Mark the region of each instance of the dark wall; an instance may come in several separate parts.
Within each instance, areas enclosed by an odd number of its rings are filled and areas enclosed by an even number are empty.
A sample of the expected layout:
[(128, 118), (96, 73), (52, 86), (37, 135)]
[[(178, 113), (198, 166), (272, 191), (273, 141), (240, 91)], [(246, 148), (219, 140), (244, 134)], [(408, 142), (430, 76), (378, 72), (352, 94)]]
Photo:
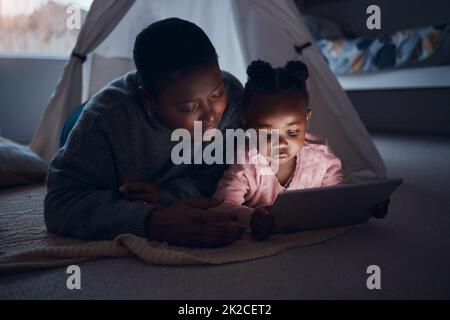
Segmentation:
[(62, 73), (66, 60), (64, 59), (37, 57), (12, 57), (0, 56), (0, 127), (1, 135), (5, 137), (21, 143), (29, 143), (33, 133)]
[[(302, 12), (306, 13), (330, 18), (343, 24), (347, 25), (355, 32), (359, 34), (373, 35), (379, 32), (390, 33), (398, 30), (450, 22), (450, 0), (296, 0)], [(366, 12), (367, 7), (373, 4), (380, 6), (381, 10), (381, 15), (382, 31), (376, 31), (368, 30), (366, 26), (366, 21), (368, 16)]]
[(378, 131), (394, 131), (417, 132), (442, 133), (450, 134), (450, 88), (432, 88), (429, 89), (381, 90), (359, 91), (351, 91), (347, 92), (363, 122), (369, 130)]

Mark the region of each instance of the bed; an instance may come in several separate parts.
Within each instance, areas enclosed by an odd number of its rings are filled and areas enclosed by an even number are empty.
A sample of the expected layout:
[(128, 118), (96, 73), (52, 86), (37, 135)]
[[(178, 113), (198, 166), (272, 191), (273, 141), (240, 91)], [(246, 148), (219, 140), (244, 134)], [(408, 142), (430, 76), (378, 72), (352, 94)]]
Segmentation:
[[(384, 220), (372, 220), (368, 224), (357, 227), (327, 242), (292, 250), (270, 257), (245, 262), (216, 265), (164, 266), (148, 264), (133, 256), (118, 258), (104, 258), (86, 262), (79, 262), (82, 274), (82, 290), (67, 290), (66, 285), (67, 275), (65, 266), (50, 269), (0, 275), (0, 299), (203, 299), (280, 299), (325, 298), (450, 298), (450, 259), (448, 253), (450, 249), (450, 234), (449, 205), (447, 199), (422, 188), (407, 183), (401, 187), (392, 199), (390, 215)], [(38, 213), (42, 211), (42, 198), (46, 188), (41, 184), (0, 191), (1, 208), (6, 208), (20, 216), (31, 212)], [(382, 274), (382, 290), (368, 290), (366, 286), (367, 267), (374, 264), (380, 266)], [(37, 231), (42, 221), (36, 219), (35, 226)], [(0, 242), (5, 240), (4, 233), (0, 238)]]

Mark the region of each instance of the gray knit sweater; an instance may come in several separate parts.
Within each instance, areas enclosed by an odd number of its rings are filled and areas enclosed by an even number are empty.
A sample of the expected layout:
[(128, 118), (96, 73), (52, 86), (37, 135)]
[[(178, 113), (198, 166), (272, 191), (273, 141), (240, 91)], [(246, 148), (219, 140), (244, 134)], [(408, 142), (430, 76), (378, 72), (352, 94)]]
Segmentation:
[[(189, 196), (210, 196), (214, 193), (217, 183), (225, 169), (225, 165), (174, 165), (171, 160), (172, 147), (178, 142), (171, 142), (171, 131), (155, 118), (146, 114), (139, 98), (135, 71), (113, 82), (91, 98), (70, 135), (66, 144), (50, 164), (47, 179), (47, 194), (44, 202), (45, 210), (45, 220), (48, 230), (59, 235), (88, 239), (112, 239), (120, 234), (131, 233), (146, 238), (146, 221), (154, 207), (139, 201), (127, 201), (117, 190), (126, 177), (136, 181), (147, 181), (157, 185), (161, 189), (162, 202), (166, 205)], [(238, 80), (228, 73), (222, 72), (228, 97), (228, 104), (218, 129), (235, 128), (239, 127), (240, 112), (239, 103), (242, 93), (242, 86)]]

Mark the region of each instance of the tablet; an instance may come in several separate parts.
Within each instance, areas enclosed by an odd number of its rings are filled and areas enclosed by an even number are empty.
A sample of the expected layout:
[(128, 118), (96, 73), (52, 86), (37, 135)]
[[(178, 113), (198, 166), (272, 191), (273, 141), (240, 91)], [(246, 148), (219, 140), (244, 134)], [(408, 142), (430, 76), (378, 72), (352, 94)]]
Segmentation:
[(403, 181), (402, 179), (388, 179), (352, 184), (345, 184), (328, 187), (296, 190), (291, 190), (280, 193), (269, 212), (275, 219), (275, 224), (274, 233), (281, 233), (332, 228), (342, 226), (361, 224), (366, 222), (371, 218), (372, 214), (371, 209), (385, 202)]

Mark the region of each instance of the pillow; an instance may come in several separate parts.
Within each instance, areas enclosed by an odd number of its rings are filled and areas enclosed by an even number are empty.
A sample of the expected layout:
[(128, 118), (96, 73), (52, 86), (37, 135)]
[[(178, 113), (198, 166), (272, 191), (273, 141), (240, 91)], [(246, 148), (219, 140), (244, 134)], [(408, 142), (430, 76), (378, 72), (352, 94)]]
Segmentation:
[(37, 156), (29, 147), (15, 143), (7, 139), (0, 137), (0, 188), (26, 184), (35, 183), (42, 180), (47, 170), (47, 164)]

